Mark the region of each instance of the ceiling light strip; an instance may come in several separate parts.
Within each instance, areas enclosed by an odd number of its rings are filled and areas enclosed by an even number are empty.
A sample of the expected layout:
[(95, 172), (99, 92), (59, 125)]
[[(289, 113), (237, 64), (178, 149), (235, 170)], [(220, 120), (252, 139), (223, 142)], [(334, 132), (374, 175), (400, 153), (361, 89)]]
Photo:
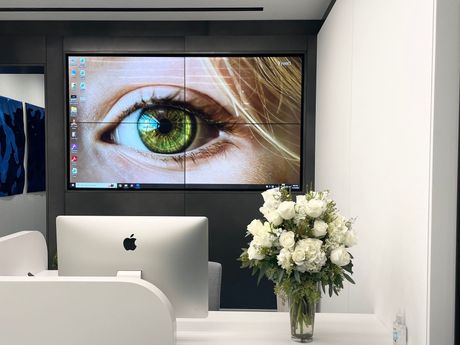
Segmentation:
[(51, 7), (4, 7), (0, 8), (0, 12), (257, 12), (264, 11), (264, 7), (172, 7), (168, 8), (164, 7), (148, 8), (141, 8), (137, 7), (125, 8), (118, 7), (112, 8), (90, 7), (59, 7), (61, 8)]

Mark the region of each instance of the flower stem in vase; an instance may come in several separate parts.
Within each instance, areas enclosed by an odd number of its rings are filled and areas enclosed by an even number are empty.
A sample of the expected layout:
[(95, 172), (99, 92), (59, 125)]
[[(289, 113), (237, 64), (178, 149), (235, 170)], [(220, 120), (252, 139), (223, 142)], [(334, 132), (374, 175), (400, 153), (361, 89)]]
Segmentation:
[(313, 339), (314, 322), (315, 310), (315, 303), (311, 303), (307, 298), (293, 298), (289, 298), (290, 312), (291, 334), (292, 339), (298, 342), (305, 343), (311, 342)]

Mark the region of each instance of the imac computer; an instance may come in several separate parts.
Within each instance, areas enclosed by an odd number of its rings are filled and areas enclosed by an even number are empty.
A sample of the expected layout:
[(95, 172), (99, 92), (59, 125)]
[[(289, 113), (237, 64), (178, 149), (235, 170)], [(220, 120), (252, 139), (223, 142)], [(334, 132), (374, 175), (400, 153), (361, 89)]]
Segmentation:
[(59, 216), (56, 221), (57, 229), (57, 240), (59, 276), (116, 276), (118, 271), (141, 271), (141, 277), (158, 287), (168, 298), (173, 306), (176, 317), (207, 317), (208, 311), (208, 221), (206, 217), (164, 217), (142, 216)]

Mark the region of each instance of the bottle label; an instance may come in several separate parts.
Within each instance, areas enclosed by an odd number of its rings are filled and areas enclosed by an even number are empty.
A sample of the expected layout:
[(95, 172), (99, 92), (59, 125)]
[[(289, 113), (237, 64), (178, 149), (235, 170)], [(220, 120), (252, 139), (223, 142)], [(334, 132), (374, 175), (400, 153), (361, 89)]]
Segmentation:
[(393, 344), (398, 344), (399, 342), (400, 337), (400, 333), (396, 330), (393, 330)]

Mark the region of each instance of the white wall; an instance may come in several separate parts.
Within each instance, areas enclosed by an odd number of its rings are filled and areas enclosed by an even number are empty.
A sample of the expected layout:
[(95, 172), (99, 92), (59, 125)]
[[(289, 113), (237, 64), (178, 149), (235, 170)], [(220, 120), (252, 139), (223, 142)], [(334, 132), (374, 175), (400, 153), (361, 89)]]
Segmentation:
[[(460, 53), (460, 0), (437, 0), (435, 10), (435, 21), (436, 19), (434, 42), (435, 46), (432, 109), (432, 146), (431, 201), (429, 275), (429, 290), (428, 313), (429, 326), (427, 330), (427, 337), (431, 345), (442, 344), (454, 344), (455, 312), (455, 305), (454, 301), (455, 291), (456, 233), (457, 189), (458, 145), (459, 87)], [(451, 66), (457, 66), (455, 71)]]
[[(355, 225), (360, 238), (358, 246), (354, 248), (356, 286), (348, 286), (339, 298), (323, 299), (322, 311), (373, 312), (389, 327), (397, 310), (401, 308), (405, 310), (409, 332), (409, 345), (427, 345), (429, 318), (429, 293), (436, 273), (447, 267), (447, 274), (452, 274), (454, 265), (455, 214), (458, 112), (458, 66), (448, 59), (443, 59), (446, 76), (450, 76), (449, 80), (440, 79), (436, 86), (434, 76), (438, 75), (434, 57), (435, 0), (337, 0), (318, 37), (316, 160), (316, 189), (330, 189), (344, 215), (357, 217)], [(458, 19), (458, 14), (443, 30), (448, 48), (452, 45), (458, 32), (453, 22)], [(436, 290), (444, 295), (436, 297), (453, 305), (453, 284), (447, 288)], [(441, 329), (446, 333), (445, 342), (433, 340), (432, 345), (448, 345), (453, 328), (442, 326), (446, 323), (440, 320)], [(449, 87), (447, 110), (444, 100), (435, 101), (434, 96), (438, 87), (441, 93)], [(443, 234), (435, 254), (432, 249), (431, 233), (434, 237)], [(452, 306), (442, 314), (452, 324)], [(451, 0), (451, 10), (455, 15), (457, 7)], [(441, 56), (453, 56), (447, 48)], [(447, 266), (432, 265), (435, 260)], [(449, 24), (456, 35), (449, 35)], [(450, 240), (443, 252), (440, 248)], [(453, 274), (446, 283), (453, 283)], [(437, 0), (439, 4), (450, 0)]]
[[(38, 193), (26, 193), (27, 190), (25, 185), (24, 194), (0, 198), (0, 236), (23, 230), (40, 230), (46, 237), (46, 195), (44, 192)], [(45, 103), (44, 98), (44, 75), (32, 74), (0, 74), (0, 95), (39, 106), (44, 107)], [(28, 160), (25, 159), (25, 166)]]
[[(315, 173), (316, 189), (329, 189), (341, 212), (346, 216), (359, 215), (351, 213), (351, 178), (350, 174), (351, 148), (352, 92), (351, 82), (352, 78), (353, 22), (353, 10), (351, 1), (338, 0), (334, 6), (318, 37), (317, 82), (316, 151)], [(364, 246), (361, 245), (352, 250), (355, 257), (354, 279), (358, 284), (351, 289), (347, 288), (338, 296), (331, 299), (323, 297), (321, 308), (322, 312), (340, 312), (349, 311), (366, 313), (371, 311), (371, 297), (368, 289), (364, 285), (368, 284), (367, 279), (361, 279), (361, 272), (366, 272), (366, 264), (370, 268), (368, 261), (362, 260), (359, 250), (364, 250)], [(349, 306), (350, 296), (351, 291), (359, 291), (362, 299), (356, 304)], [(366, 234), (360, 234), (361, 242)], [(361, 223), (361, 214), (356, 226)]]

